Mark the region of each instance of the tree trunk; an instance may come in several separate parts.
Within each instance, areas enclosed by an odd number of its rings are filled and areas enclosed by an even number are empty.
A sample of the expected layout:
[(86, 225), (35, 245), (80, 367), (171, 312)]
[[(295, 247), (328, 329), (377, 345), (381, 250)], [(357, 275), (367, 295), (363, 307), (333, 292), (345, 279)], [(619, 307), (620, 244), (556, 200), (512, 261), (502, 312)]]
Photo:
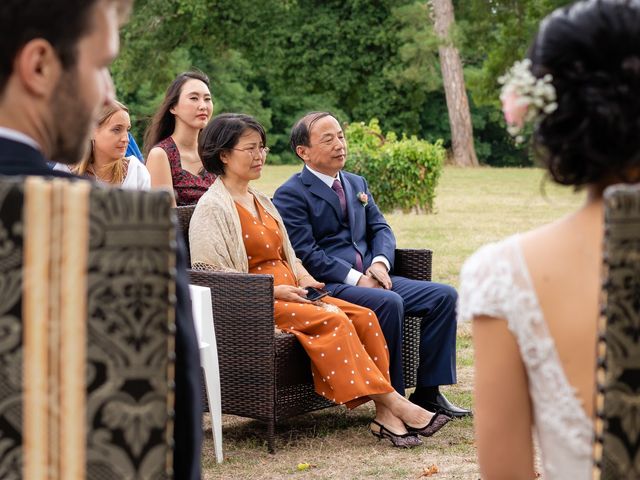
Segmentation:
[(442, 42), (439, 51), (440, 62), (450, 122), (453, 156), (454, 163), (459, 166), (479, 166), (474, 147), (473, 132), (469, 105), (464, 82), (462, 65), (458, 50), (453, 45), (449, 37), (450, 28), (454, 22), (454, 13), (452, 0), (430, 0), (435, 30)]

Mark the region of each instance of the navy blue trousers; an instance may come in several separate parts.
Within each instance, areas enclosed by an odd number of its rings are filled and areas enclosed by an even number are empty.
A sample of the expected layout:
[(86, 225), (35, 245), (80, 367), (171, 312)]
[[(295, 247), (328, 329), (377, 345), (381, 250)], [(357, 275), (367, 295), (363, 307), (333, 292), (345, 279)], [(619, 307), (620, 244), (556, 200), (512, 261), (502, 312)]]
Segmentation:
[(405, 314), (421, 318), (420, 335), (420, 359), (417, 374), (417, 387), (426, 387), (456, 384), (456, 310), (457, 292), (452, 286), (432, 282), (413, 280), (391, 274), (392, 290), (359, 287), (342, 284), (331, 283), (326, 286), (333, 296), (352, 303), (370, 308), (376, 313), (387, 343), (390, 355), (390, 373), (392, 384), (395, 390), (404, 395), (405, 389), (402, 360), (403, 324)]

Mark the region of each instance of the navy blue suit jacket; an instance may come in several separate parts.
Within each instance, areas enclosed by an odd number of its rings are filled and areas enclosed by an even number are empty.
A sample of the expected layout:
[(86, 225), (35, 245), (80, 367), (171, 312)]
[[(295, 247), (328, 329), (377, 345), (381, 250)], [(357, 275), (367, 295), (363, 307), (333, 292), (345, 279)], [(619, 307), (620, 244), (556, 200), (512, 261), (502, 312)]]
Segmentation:
[[(200, 479), (200, 457), (202, 438), (202, 392), (200, 374), (199, 347), (197, 341), (193, 322), (186, 270), (186, 249), (183, 242), (183, 235), (177, 234), (178, 246), (177, 250), (176, 321), (176, 389), (174, 439), (174, 465), (175, 479)], [(73, 175), (62, 171), (52, 170), (41, 153), (25, 144), (0, 137), (0, 175), (24, 175), (77, 178)]]
[[(317, 280), (329, 283), (343, 283), (351, 268), (355, 268), (356, 249), (362, 257), (364, 271), (369, 267), (374, 257), (384, 255), (393, 269), (396, 242), (392, 231), (375, 203), (364, 177), (341, 171), (340, 176), (345, 194), (349, 219), (343, 219), (339, 200), (336, 193), (305, 167), (300, 173), (295, 174), (276, 190), (273, 200), (283, 219), (290, 239), (297, 256), (301, 259), (305, 267)], [(366, 207), (358, 198), (358, 193), (364, 193), (369, 197)]]

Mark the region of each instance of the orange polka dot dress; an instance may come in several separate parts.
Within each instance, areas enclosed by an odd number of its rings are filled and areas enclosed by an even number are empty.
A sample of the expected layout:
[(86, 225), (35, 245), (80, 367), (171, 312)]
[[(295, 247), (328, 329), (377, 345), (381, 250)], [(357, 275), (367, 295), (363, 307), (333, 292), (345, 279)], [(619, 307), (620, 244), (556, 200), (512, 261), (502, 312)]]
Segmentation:
[[(388, 349), (376, 316), (371, 310), (331, 297), (326, 297), (320, 302), (309, 304), (274, 300), (274, 318), (277, 327), (296, 336), (311, 360), (315, 389), (317, 393), (334, 402), (353, 408), (370, 400), (367, 395), (393, 392), (389, 376), (389, 356)], [(247, 253), (250, 273), (261, 274), (270, 274), (274, 276), (274, 285), (297, 285), (296, 279), (286, 260), (283, 249), (283, 235), (277, 223), (259, 203), (254, 201), (260, 217), (255, 217), (240, 204), (236, 203), (242, 229), (243, 240)]]

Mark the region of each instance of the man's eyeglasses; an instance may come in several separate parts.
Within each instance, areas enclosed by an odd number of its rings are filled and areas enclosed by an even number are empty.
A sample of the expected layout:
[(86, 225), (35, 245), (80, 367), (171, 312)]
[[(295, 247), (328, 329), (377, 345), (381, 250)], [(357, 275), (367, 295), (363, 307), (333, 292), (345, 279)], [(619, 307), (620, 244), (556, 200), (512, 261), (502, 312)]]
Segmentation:
[(247, 153), (248, 154), (253, 158), (257, 156), (266, 156), (268, 153), (270, 149), (267, 147), (260, 147), (257, 146), (249, 148), (243, 149), (232, 148), (232, 150), (234, 150)]

